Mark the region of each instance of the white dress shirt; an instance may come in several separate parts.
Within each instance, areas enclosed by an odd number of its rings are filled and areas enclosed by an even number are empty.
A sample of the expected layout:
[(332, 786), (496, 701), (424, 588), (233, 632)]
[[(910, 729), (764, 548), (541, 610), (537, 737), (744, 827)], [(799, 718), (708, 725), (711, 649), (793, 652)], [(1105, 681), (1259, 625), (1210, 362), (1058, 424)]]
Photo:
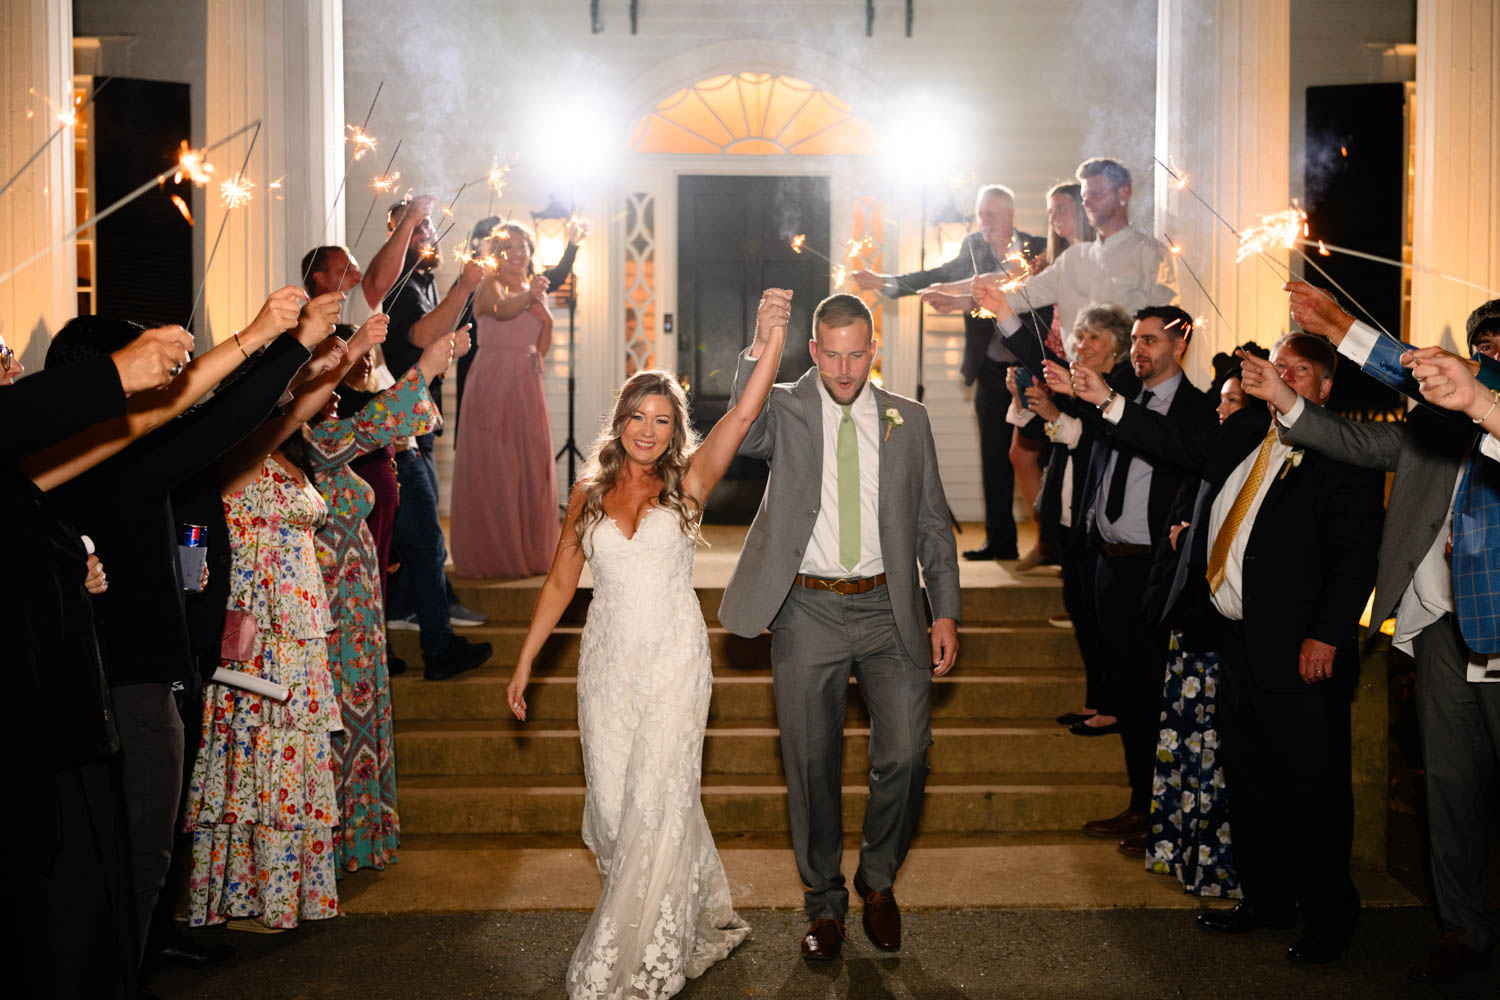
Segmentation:
[[(1006, 295), (1011, 308), (1017, 315), (1035, 307), (1053, 304), (1070, 361), (1074, 360), (1071, 333), (1078, 313), (1091, 304), (1115, 304), (1132, 314), (1146, 306), (1177, 304), (1179, 298), (1174, 259), (1164, 245), (1132, 225), (1108, 237), (1071, 245), (1051, 265), (1025, 281), (1019, 289)], [(1013, 334), (1022, 327), (1018, 315), (1007, 318), (1000, 327), (1005, 334)]]
[(875, 576), (884, 571), (879, 535), (879, 508), (878, 504), (881, 420), (874, 392), (867, 383), (850, 407), (858, 443), (860, 479), (860, 521), (861, 551), (858, 565), (846, 569), (840, 561), (839, 485), (838, 481), (837, 442), (839, 425), (843, 417), (843, 408), (831, 398), (820, 379), (818, 387), (822, 415), (823, 463), (819, 510), (809, 542), (799, 569), (802, 573), (823, 578), (859, 578)]
[[(1280, 439), (1279, 434), (1272, 447), (1264, 476), (1239, 529), (1232, 540), (1226, 559), (1224, 580), (1211, 596), (1212, 604), (1228, 620), (1243, 621), (1243, 563), (1245, 551), (1260, 507), (1272, 485), (1283, 472), (1287, 458), (1294, 449)], [(1210, 552), (1241, 491), (1249, 478), (1260, 449), (1258, 444), (1237, 466), (1226, 480), (1210, 510), (1207, 540)]]
[[(1413, 656), (1413, 641), (1420, 632), (1456, 609), (1452, 585), (1451, 561), (1447, 553), (1447, 545), (1451, 532), (1454, 499), (1468, 462), (1467, 456), (1460, 465), (1452, 486), (1445, 520), (1398, 603), (1392, 646)], [(1338, 351), (1361, 367), (1367, 361), (1378, 335), (1372, 328), (1356, 321), (1338, 347)], [(1500, 682), (1500, 657), (1472, 657), (1468, 665), (1467, 680), (1471, 682)], [(1291, 428), (1302, 415), (1304, 403), (1300, 396), (1291, 409), (1279, 418), (1282, 427)]]

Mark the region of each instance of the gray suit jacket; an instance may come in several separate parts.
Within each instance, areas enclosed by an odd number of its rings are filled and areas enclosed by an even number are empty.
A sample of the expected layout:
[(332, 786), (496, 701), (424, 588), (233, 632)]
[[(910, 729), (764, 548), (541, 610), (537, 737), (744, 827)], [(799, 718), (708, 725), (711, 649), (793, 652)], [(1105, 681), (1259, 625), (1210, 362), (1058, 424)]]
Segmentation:
[[(743, 442), (739, 453), (771, 462), (768, 484), (719, 608), (719, 621), (732, 632), (747, 637), (760, 634), (773, 620), (789, 592), (811, 537), (820, 504), (823, 461), (822, 413), (817, 369), (813, 367), (795, 383), (774, 385), (768, 401)], [(889, 594), (901, 642), (915, 664), (932, 664), (918, 572), (920, 562), (932, 617), (959, 619), (961, 603), (956, 549), (926, 409), (921, 403), (871, 386), (880, 412), (879, 535)], [(746, 351), (739, 356), (734, 393), (737, 400), (754, 366)], [(895, 408), (904, 422), (885, 433), (887, 408)]]
[(1477, 433), (1467, 420), (1443, 415), (1422, 404), (1409, 411), (1406, 423), (1381, 422), (1354, 423), (1321, 407), (1305, 405), (1297, 422), (1284, 434), (1286, 441), (1311, 448), (1331, 458), (1354, 465), (1394, 472), (1381, 539), (1371, 622), (1375, 626), (1392, 615), (1446, 519), (1459, 469)]

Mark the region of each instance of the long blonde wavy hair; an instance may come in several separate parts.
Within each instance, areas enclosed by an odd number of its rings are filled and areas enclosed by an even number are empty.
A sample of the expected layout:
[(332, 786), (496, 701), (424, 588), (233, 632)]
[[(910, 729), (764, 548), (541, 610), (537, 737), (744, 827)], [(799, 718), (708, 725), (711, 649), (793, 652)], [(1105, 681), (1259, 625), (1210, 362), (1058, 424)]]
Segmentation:
[(689, 422), (687, 397), (674, 375), (662, 370), (642, 370), (629, 377), (620, 391), (612, 413), (604, 423), (579, 481), (584, 496), (583, 505), (575, 524), (580, 543), (605, 517), (604, 498), (622, 479), (628, 459), (621, 440), (629, 420), (647, 396), (660, 395), (669, 400), (673, 413), (672, 437), (655, 464), (653, 471), (663, 483), (656, 504), (677, 513), (683, 533), (700, 539), (701, 509), (694, 499), (685, 493), (682, 484), (692, 455), (700, 442)]

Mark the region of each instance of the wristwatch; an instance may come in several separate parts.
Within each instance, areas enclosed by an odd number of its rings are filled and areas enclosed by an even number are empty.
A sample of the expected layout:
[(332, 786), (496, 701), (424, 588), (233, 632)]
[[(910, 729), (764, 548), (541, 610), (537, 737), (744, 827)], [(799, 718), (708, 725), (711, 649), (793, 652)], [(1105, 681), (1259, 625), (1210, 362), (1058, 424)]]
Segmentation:
[(1102, 403), (1097, 406), (1098, 410), (1102, 413), (1114, 402), (1118, 395), (1117, 390), (1111, 389), (1108, 395)]

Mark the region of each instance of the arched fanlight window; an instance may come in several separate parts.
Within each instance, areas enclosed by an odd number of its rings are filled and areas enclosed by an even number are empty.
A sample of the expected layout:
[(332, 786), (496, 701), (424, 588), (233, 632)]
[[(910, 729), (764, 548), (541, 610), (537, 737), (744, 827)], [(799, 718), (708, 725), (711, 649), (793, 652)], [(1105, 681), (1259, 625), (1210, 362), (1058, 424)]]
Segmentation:
[(792, 77), (762, 73), (740, 73), (709, 78), (666, 97), (641, 119), (630, 136), (628, 147), (636, 152), (759, 155), (799, 154), (804, 155), (868, 154), (874, 149), (873, 135), (869, 125), (836, 96), (807, 82)]

